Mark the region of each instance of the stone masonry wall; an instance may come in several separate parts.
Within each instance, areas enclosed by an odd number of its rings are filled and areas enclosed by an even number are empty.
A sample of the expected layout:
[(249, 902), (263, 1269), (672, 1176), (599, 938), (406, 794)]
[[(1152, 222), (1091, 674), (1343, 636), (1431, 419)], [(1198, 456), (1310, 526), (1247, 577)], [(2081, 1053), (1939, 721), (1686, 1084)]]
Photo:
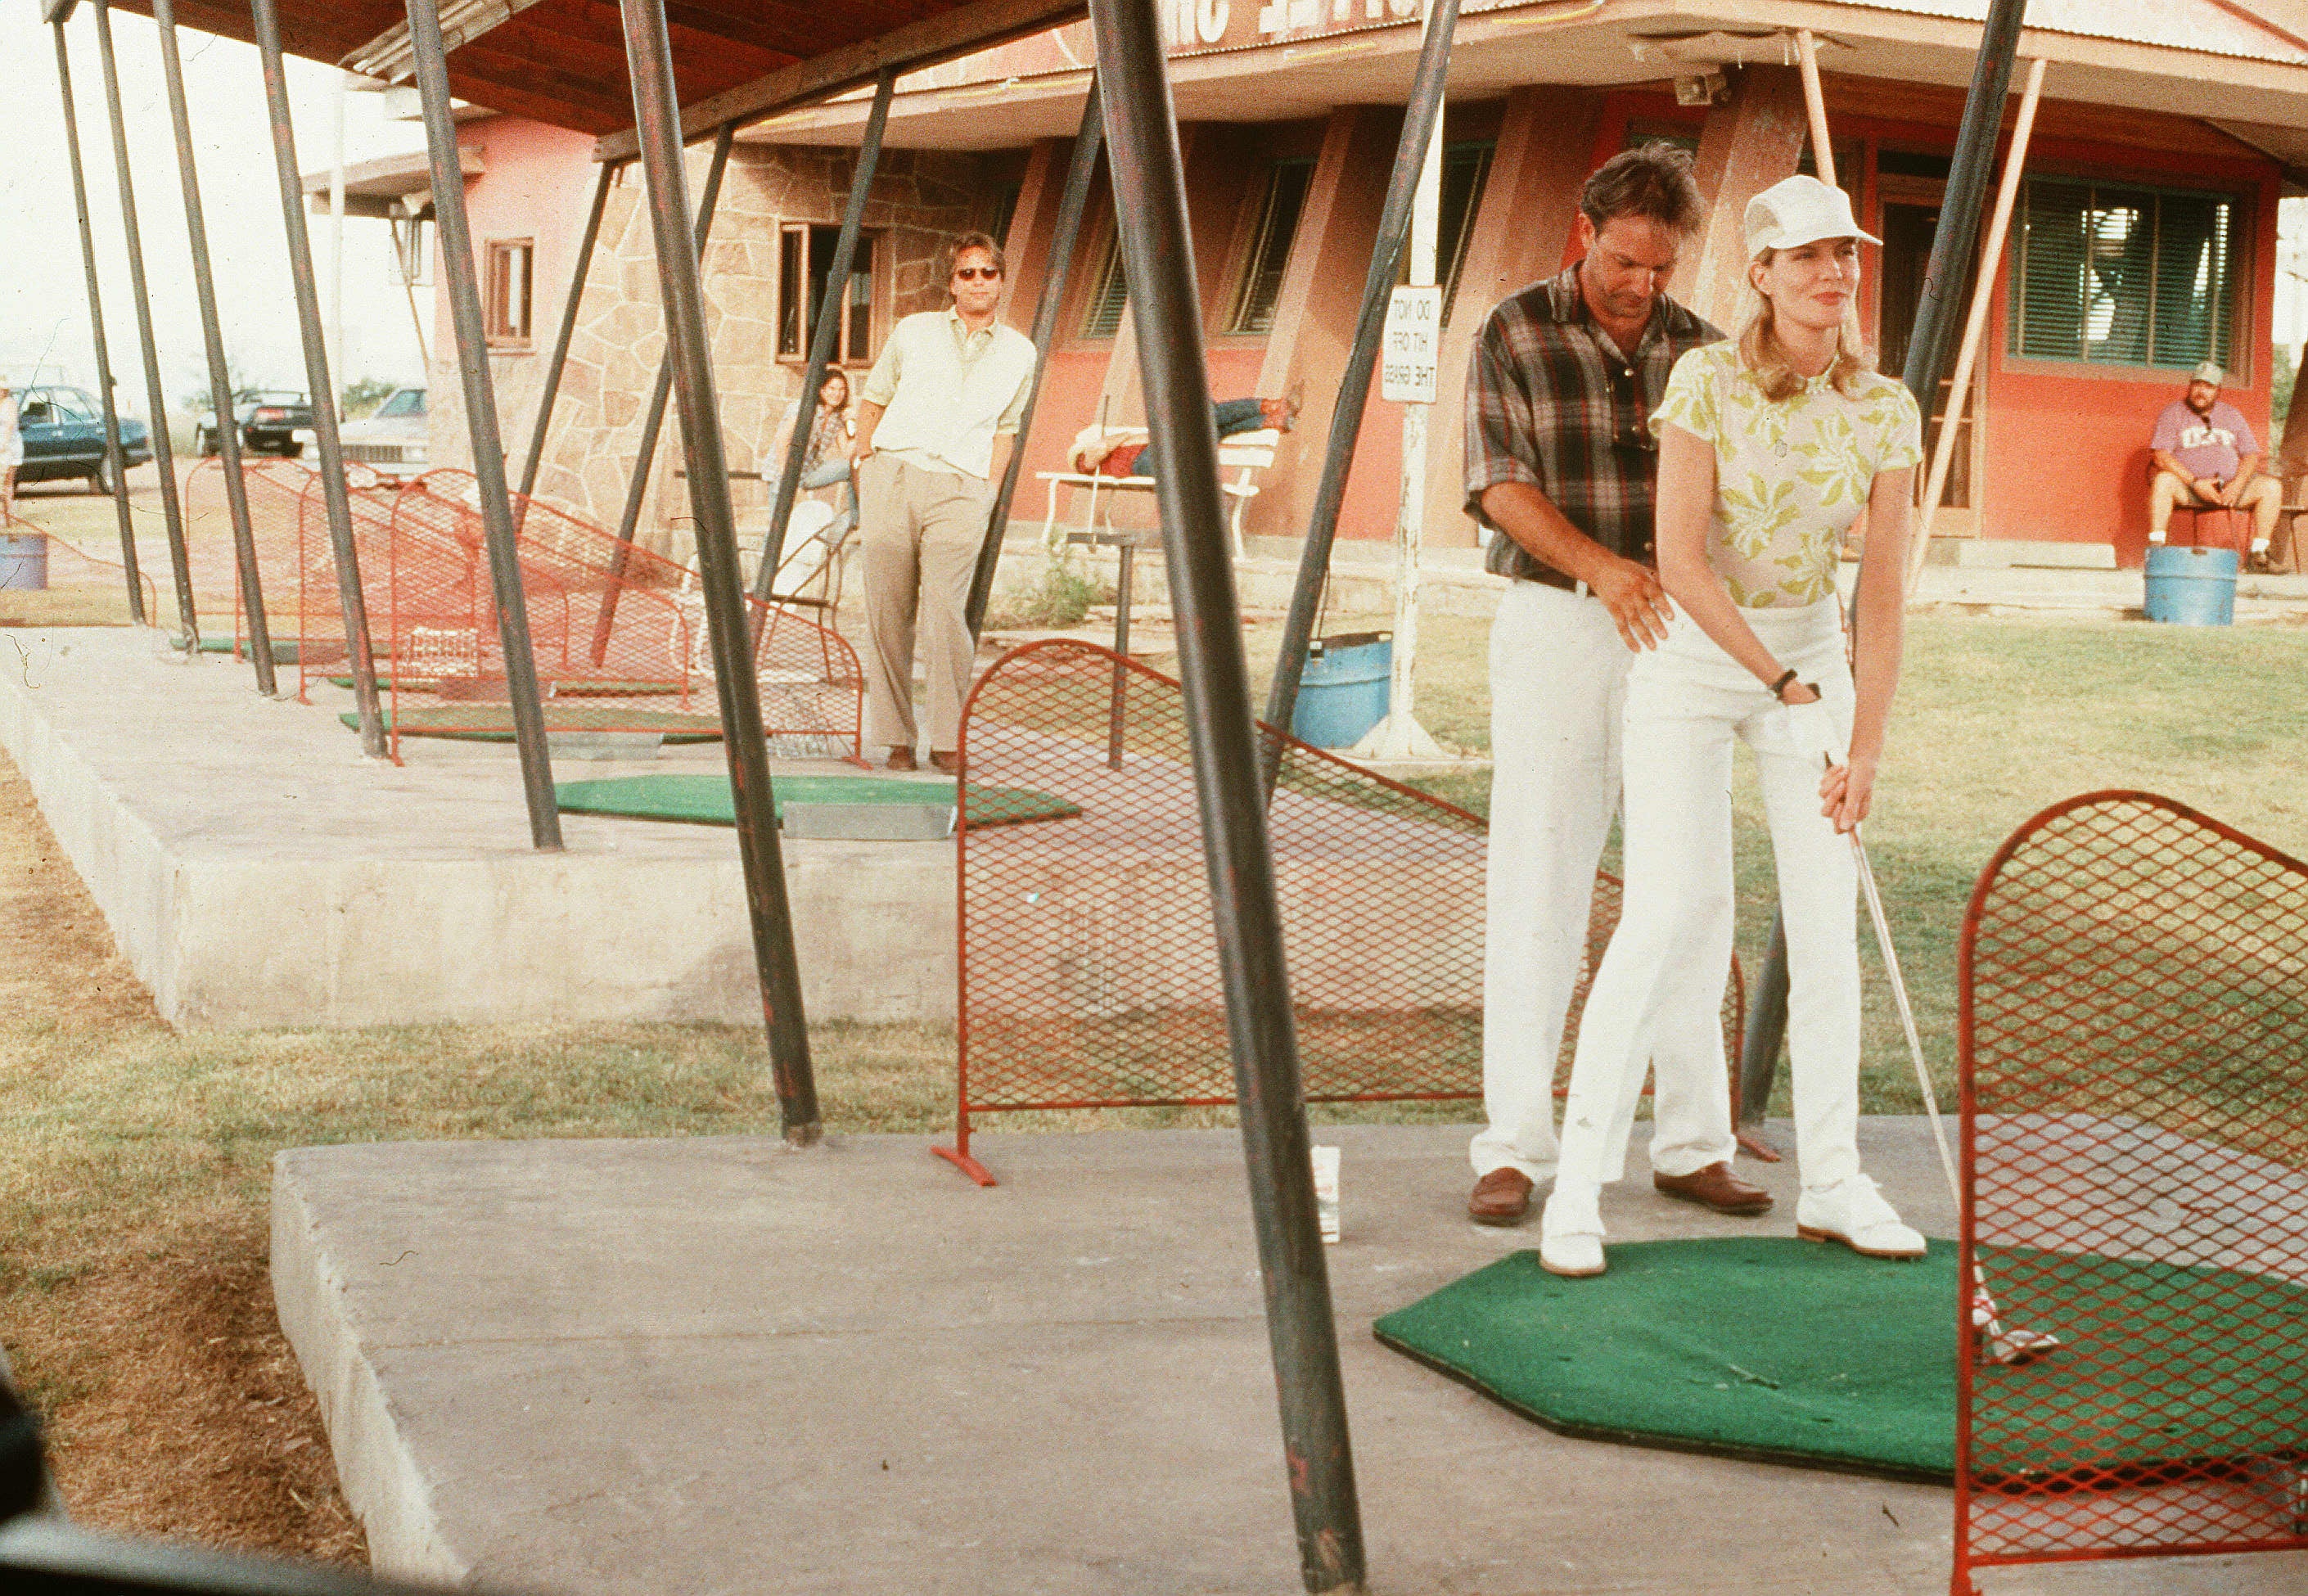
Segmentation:
[[(732, 151), (705, 257), (703, 284), (725, 445), (731, 471), (762, 470), (779, 419), (798, 393), (801, 362), (776, 356), (779, 229), (787, 221), (839, 224), (854, 168), (854, 153), (833, 148), (736, 144)], [(536, 492), (607, 530), (617, 525), (664, 341), (650, 228), (638, 180), (612, 188), (589, 276)], [(990, 220), (997, 160), (964, 151), (887, 151), (868, 200), (865, 225), (877, 235), (877, 323), (883, 334), (897, 317), (945, 303), (936, 255), (951, 233)], [(687, 557), (689, 514), (679, 426), (670, 409), (641, 519), (640, 542), (676, 558)], [(773, 486), (742, 479), (729, 485), (740, 527), (762, 522)], [(535, 401), (532, 389), (517, 415), (512, 393), (500, 399), (511, 451), (525, 449)], [(708, 151), (691, 151), (688, 177), (693, 194), (703, 185)], [(437, 376), (435, 392), (454, 391), (454, 369)]]

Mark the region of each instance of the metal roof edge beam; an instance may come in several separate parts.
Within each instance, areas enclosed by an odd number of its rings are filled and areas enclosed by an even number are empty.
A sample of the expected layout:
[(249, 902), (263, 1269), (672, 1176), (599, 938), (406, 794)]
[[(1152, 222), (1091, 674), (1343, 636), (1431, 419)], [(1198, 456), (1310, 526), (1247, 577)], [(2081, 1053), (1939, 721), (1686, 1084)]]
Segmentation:
[(104, 429), (106, 468), (116, 513), (131, 617), (138, 625), (151, 624), (145, 604), (125, 481), (125, 462), (121, 442), (112, 368), (102, 311), (98, 264), (90, 219), (85, 177), (71, 82), (68, 46), (61, 18), (53, 24), (58, 76), (83, 263)]
[[(679, 134), (685, 142), (725, 124), (742, 125), (871, 83), (886, 67), (902, 73), (929, 66), (1081, 19), (1085, 9), (1082, 0), (978, 0), (940, 15), (790, 65), (682, 109)], [(596, 161), (632, 159), (640, 148), (637, 130), (627, 130), (599, 139), (593, 154)]]
[[(405, 81), (413, 74), (414, 65), (409, 28), (406, 22), (391, 27), (340, 58), (340, 68), (392, 84)], [(451, 0), (437, 10), (445, 54), (490, 31), (538, 0)]]
[(752, 936), (784, 1139), (797, 1148), (817, 1144), (822, 1134), (760, 704), (755, 660), (741, 580), (721, 431), (704, 323), (702, 274), (688, 231), (679, 115), (663, 0), (620, 0), (627, 60), (664, 308), (667, 352), (678, 397), (691, 501), (696, 519), (697, 565), (719, 696)]
[(473, 461), (473, 475), (491, 579), (524, 797), (535, 849), (557, 852), (563, 844), (504, 468), (477, 269), (466, 210), (443, 44), (434, 0), (407, 0), (407, 11), (435, 183), (436, 237), (447, 284)]
[(1273, 859), (1227, 539), (1178, 136), (1154, 0), (1092, 0), (1097, 56), (1124, 271), (1137, 310), (1135, 332), (1151, 443), (1219, 962), (1225, 996), (1243, 1145), (1303, 1582), (1315, 1594), (1364, 1591), (1365, 1562), (1332, 1303), (1313, 1186), (1309, 1137)]

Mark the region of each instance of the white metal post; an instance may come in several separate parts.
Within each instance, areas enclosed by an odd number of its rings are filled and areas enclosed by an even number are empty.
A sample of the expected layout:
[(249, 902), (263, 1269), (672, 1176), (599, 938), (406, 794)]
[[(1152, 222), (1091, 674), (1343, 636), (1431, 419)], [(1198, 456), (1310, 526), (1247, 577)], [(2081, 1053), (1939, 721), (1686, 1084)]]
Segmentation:
[[(1415, 718), (1414, 680), (1418, 634), (1418, 599), (1425, 487), (1429, 403), (1412, 401), (1403, 406), (1400, 493), (1396, 530), (1395, 599), (1388, 714), (1350, 752), (1356, 756), (1382, 761), (1439, 760), (1448, 756)], [(1429, 137), (1413, 200), (1408, 257), (1409, 286), (1415, 289), (1436, 287), (1441, 178), (1442, 161), (1442, 108), (1437, 104), (1434, 134)], [(1434, 4), (1428, 0), (1425, 23), (1430, 30), (1436, 23)]]

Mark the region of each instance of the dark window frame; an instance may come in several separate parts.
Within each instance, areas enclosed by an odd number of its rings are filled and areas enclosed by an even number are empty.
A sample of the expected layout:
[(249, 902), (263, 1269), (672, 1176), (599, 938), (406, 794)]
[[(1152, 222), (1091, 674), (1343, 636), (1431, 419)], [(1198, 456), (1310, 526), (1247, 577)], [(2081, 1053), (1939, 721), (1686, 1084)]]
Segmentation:
[(1312, 157), (1291, 157), (1271, 161), (1260, 211), (1224, 331), (1228, 335), (1268, 337), (1313, 179), (1317, 163)]
[(533, 237), (489, 239), (485, 246), (485, 324), (487, 342), (491, 349), (509, 350), (526, 349), (531, 345), (535, 303), (535, 241)]
[[(818, 254), (822, 241), (830, 271), (831, 252), (838, 245), (840, 226), (809, 221), (781, 221), (779, 226), (776, 332), (776, 359), (783, 364), (806, 365), (825, 272), (805, 260)], [(870, 367), (888, 331), (880, 310), (884, 301), (884, 229), (862, 229), (850, 278), (852, 291), (841, 300), (841, 325), (829, 368)], [(862, 339), (852, 317), (859, 306), (856, 285), (864, 281), (865, 331)]]
[(1118, 225), (1109, 227), (1097, 272), (1092, 275), (1076, 335), (1085, 340), (1108, 340), (1116, 337), (1128, 303), (1127, 281), (1121, 254)]
[[(2250, 341), (2242, 331), (2252, 312), (2250, 250), (2255, 223), (2253, 196), (2233, 189), (2188, 187), (2100, 176), (2047, 173), (2024, 179), (2010, 244), (2003, 355), (2006, 362), (2118, 375), (2183, 372), (2207, 358), (2248, 380)], [(2167, 240), (2177, 236), (2181, 251), (2192, 241), (2184, 229), (2166, 229), (2170, 211), (2191, 205), (2208, 207), (2207, 223), (2193, 238), (2198, 252), (2192, 275), (2211, 275), (2208, 297), (2188, 289), (2186, 299), (2209, 298), (2200, 325), (2190, 326), (2185, 312), (2169, 315), (2177, 255), (2167, 256)], [(2119, 236), (2094, 219), (2110, 217), (2151, 200), (2145, 254), (2128, 262), (2121, 258), (2132, 243), (2129, 227)], [(2065, 342), (2060, 279), (2075, 275), (2074, 353), (2050, 345)], [(2061, 216), (2052, 207), (2072, 203), (2080, 236), (2070, 260), (2062, 260)], [(2120, 280), (2128, 268), (2144, 278), (2146, 303), (2126, 306), (2114, 297), (2131, 286)], [(2110, 304), (2108, 333), (2095, 340), (2091, 327), (2103, 302)], [(2092, 298), (2105, 276), (2118, 279), (2114, 291)], [(2095, 259), (2112, 263), (2106, 274), (2096, 270)], [(2104, 352), (2121, 337), (2130, 347)], [(2037, 260), (2049, 281), (2037, 284)]]

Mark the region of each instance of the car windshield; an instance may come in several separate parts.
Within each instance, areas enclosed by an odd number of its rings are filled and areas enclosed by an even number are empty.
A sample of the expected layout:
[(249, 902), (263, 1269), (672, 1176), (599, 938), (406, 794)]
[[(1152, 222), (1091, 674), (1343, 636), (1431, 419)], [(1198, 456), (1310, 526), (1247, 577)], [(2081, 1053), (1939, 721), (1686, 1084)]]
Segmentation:
[(74, 390), (62, 389), (42, 389), (32, 391), (25, 396), (22, 409), (27, 412), (45, 410), (39, 418), (50, 420), (89, 420), (94, 418), (93, 401)]
[(382, 403), (375, 413), (379, 418), (424, 416), (426, 412), (426, 390), (403, 389), (394, 393)]

